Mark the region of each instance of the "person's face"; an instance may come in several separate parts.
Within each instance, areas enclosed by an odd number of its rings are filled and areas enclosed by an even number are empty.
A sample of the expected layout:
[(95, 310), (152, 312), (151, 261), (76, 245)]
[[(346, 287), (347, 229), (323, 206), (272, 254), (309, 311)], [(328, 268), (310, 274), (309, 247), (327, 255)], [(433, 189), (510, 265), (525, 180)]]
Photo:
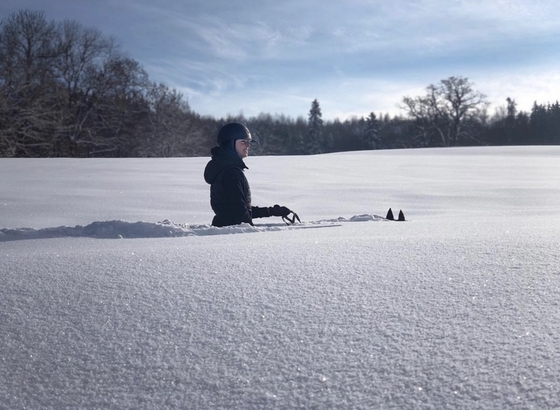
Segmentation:
[(251, 140), (245, 139), (239, 139), (235, 141), (235, 149), (238, 154), (241, 158), (246, 158), (249, 154), (249, 148), (251, 144)]

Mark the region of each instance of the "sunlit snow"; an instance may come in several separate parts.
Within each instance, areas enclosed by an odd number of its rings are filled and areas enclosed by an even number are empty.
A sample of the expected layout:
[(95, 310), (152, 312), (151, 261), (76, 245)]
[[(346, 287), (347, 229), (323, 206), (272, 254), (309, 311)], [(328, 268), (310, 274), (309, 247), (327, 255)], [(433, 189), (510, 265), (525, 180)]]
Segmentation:
[[(167, 409), (343, 408), (348, 409), (551, 409), (560, 407), (560, 147), (488, 147), (361, 152), (291, 157), (250, 157), (246, 161), (255, 206), (286, 205), (298, 213), (303, 223), (289, 228), (278, 218), (258, 219), (255, 226), (210, 227), (209, 189), (201, 176), (208, 158), (139, 159), (0, 159), (0, 409), (61, 409), (66, 408)], [(407, 222), (392, 222), (382, 219), (389, 208), (406, 213)]]

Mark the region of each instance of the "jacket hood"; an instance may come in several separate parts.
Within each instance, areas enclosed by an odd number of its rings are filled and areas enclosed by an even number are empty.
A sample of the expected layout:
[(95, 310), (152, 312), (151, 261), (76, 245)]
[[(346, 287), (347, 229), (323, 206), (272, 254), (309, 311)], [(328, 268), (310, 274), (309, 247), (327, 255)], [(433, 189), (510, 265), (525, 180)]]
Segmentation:
[(248, 168), (238, 154), (233, 150), (227, 150), (222, 147), (218, 146), (211, 149), (212, 158), (206, 166), (204, 173), (204, 179), (209, 184), (213, 183), (221, 172), (227, 168), (234, 166), (243, 170)]

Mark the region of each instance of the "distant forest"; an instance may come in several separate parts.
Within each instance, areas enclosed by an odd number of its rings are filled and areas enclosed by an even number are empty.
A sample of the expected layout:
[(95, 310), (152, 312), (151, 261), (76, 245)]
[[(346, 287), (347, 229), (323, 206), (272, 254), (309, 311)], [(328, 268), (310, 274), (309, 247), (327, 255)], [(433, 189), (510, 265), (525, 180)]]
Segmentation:
[(181, 93), (163, 84), (153, 82), (139, 63), (125, 54), (112, 38), (108, 38), (95, 28), (87, 28), (74, 21), (49, 22), (41, 11), (21, 10), (2, 20), (0, 27), (0, 157), (144, 157), (207, 156), (214, 145), (217, 131), (225, 122), (234, 121), (245, 123), (259, 143), (251, 153), (258, 155), (298, 155), (361, 150), (484, 145), (560, 145), (560, 106), (558, 102), (543, 104), (535, 102), (530, 113), (517, 110), (515, 99), (509, 98), (491, 116), (488, 112), (489, 104), (484, 94), (474, 89), (468, 78), (451, 77), (426, 87), (425, 95), (402, 98), (403, 117), (371, 112), (368, 116), (343, 120), (323, 121), (319, 100), (310, 101), (310, 112), (295, 119), (282, 115), (261, 114), (250, 119), (242, 116), (223, 118), (202, 116), (193, 111)]

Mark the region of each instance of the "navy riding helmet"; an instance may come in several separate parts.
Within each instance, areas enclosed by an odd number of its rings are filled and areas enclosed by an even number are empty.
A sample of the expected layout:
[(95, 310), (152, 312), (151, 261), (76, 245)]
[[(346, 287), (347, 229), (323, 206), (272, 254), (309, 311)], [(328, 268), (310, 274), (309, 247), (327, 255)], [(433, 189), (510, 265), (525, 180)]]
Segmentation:
[(233, 122), (225, 125), (220, 129), (218, 133), (217, 140), (218, 145), (226, 145), (223, 143), (232, 142), (239, 139), (253, 140), (250, 132), (246, 126), (239, 123)]

